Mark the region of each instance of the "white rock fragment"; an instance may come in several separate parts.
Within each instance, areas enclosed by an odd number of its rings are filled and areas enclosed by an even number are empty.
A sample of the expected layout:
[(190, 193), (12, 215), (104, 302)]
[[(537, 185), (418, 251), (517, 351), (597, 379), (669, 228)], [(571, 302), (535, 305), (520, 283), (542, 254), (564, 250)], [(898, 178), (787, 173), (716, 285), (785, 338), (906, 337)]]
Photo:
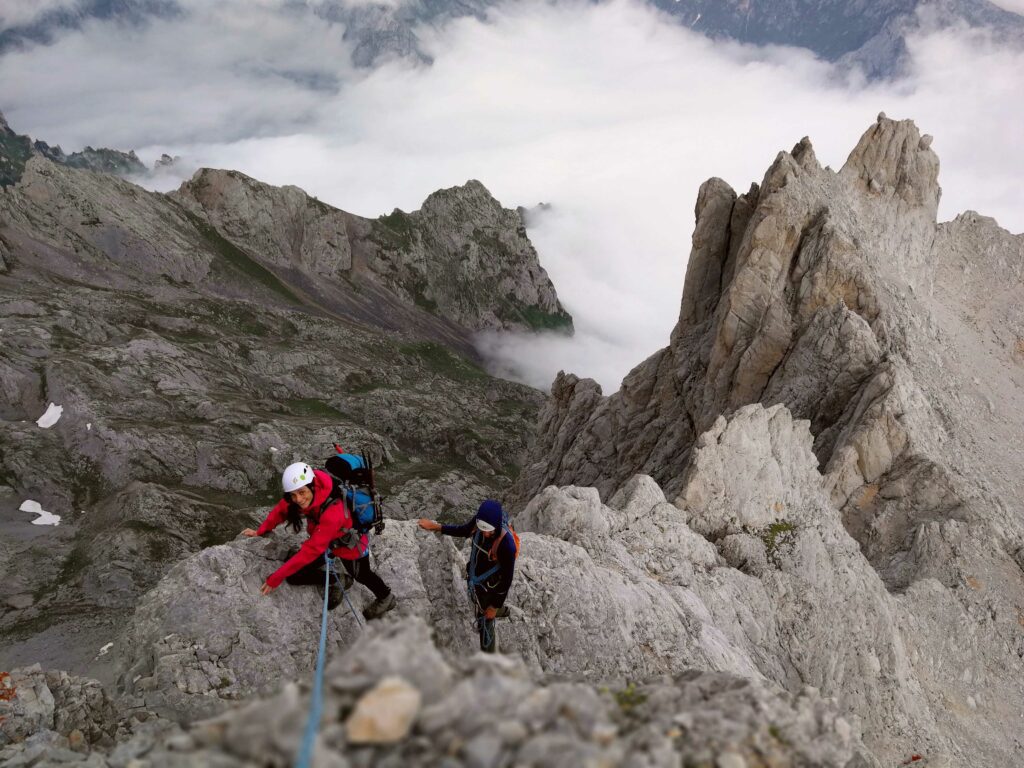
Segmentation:
[(86, 425), (87, 431), (91, 431), (92, 424), (91, 423), (87, 423)]
[(30, 522), (34, 525), (58, 525), (60, 521), (60, 516), (53, 514), (42, 509), (40, 504), (33, 500), (25, 500), (19, 508), (19, 511), (30, 512), (40, 516)]
[(419, 712), (421, 704), (421, 693), (402, 678), (391, 676), (383, 679), (372, 689), (362, 696), (346, 724), (348, 740), (353, 744), (390, 744), (399, 741), (408, 734)]
[(278, 449), (275, 447), (270, 447), (270, 452), (274, 453), (278, 452)]
[(57, 423), (61, 416), (64, 408), (51, 402), (46, 411), (36, 422), (38, 426), (45, 429), (51, 427)]
[(113, 646), (114, 642), (109, 642), (101, 647), (98, 653), (97, 658), (101, 657), (107, 654)]

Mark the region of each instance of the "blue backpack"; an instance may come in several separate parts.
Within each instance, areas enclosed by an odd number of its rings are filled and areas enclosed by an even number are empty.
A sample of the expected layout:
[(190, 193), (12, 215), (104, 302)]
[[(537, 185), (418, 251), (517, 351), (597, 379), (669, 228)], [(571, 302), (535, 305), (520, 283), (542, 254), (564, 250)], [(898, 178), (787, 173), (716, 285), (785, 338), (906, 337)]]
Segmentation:
[(325, 468), (332, 478), (334, 485), (331, 496), (342, 499), (351, 513), (355, 529), (361, 533), (367, 533), (372, 530), (379, 535), (384, 529), (383, 508), (382, 500), (375, 487), (372, 463), (365, 454), (361, 456), (343, 452), (339, 446), (335, 445), (337, 453), (326, 461)]

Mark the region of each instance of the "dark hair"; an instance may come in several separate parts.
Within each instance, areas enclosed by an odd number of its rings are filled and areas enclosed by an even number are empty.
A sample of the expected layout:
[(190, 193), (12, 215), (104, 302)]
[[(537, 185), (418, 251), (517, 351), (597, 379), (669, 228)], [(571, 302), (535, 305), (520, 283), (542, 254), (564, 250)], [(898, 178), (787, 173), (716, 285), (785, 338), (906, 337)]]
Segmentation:
[[(287, 523), (295, 533), (301, 532), (305, 515), (301, 507), (291, 500), (291, 493), (286, 493), (283, 498), (287, 503), (287, 509), (286, 513), (287, 519)], [(313, 484), (312, 482), (304, 486), (314, 493)]]

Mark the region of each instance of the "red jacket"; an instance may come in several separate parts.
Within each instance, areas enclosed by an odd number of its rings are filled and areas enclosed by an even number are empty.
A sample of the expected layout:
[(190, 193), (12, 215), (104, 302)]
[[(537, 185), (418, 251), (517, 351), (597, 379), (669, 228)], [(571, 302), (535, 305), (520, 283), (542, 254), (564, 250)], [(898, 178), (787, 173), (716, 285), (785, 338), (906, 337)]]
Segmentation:
[[(328, 473), (314, 469), (314, 495), (312, 505), (302, 512), (306, 517), (309, 537), (302, 545), (298, 552), (266, 579), (267, 584), (276, 588), (289, 576), (323, 556), (331, 542), (353, 527), (352, 518), (345, 504), (340, 499), (332, 501), (326, 509), (320, 510), (331, 493), (333, 482)], [(258, 536), (265, 536), (287, 519), (288, 502), (283, 499), (275, 505), (257, 531)], [(368, 553), (368, 535), (362, 534), (357, 547), (336, 547), (331, 554), (346, 560), (356, 560)]]

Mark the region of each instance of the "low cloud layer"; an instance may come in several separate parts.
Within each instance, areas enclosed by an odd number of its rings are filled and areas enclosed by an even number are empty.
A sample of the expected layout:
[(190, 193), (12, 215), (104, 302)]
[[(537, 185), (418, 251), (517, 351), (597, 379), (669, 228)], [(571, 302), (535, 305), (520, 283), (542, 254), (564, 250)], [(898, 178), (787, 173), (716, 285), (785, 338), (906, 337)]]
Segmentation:
[[(414, 210), (430, 191), (477, 178), (508, 207), (549, 202), (552, 208), (531, 221), (530, 235), (579, 331), (574, 339), (482, 339), (496, 369), (545, 388), (559, 368), (596, 378), (610, 391), (630, 368), (666, 343), (678, 310), (698, 185), (709, 176), (721, 176), (740, 191), (760, 178), (777, 153), (809, 134), (821, 161), (838, 168), (877, 112), (916, 119), (942, 160), (943, 218), (969, 208), (991, 215), (1012, 231), (1024, 231), (1024, 160), (1017, 135), (1024, 122), (1024, 54), (1000, 48), (983, 32), (963, 30), (930, 34), (910, 40), (911, 66), (907, 77), (896, 83), (868, 84), (798, 50), (712, 43), (634, 2), (513, 4), (494, 11), (486, 22), (467, 18), (423, 35), (434, 61), (430, 68), (394, 62), (370, 72), (351, 72), (341, 30), (308, 13), (286, 13), (269, 0), (245, 15), (235, 3), (129, 32), (98, 24), (65, 36), (56, 45), (0, 58), (1, 107), (14, 127), (73, 148), (86, 143), (138, 148), (149, 161), (164, 152), (183, 156), (185, 169), (206, 165), (235, 168), (273, 184), (295, 184), (339, 207), (371, 217), (398, 207)], [(57, 83), (50, 73), (69, 72)]]

